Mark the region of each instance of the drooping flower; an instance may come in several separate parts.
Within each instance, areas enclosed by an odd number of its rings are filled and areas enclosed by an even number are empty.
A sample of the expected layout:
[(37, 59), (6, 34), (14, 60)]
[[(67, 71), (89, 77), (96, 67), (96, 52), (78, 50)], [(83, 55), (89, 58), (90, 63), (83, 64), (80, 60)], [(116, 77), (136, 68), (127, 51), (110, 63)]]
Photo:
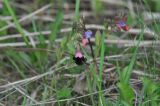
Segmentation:
[(86, 61), (86, 59), (80, 51), (78, 51), (75, 53), (75, 57), (74, 55), (73, 59), (77, 65), (83, 65)]
[(79, 51), (77, 51), (75, 55), (76, 58), (82, 58), (83, 56), (81, 52)]

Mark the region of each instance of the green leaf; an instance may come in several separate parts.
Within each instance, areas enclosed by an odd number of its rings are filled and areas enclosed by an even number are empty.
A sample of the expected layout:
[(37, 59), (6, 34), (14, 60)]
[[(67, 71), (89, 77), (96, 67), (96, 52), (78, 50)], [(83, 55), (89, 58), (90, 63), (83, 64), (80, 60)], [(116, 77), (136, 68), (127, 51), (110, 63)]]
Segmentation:
[(100, 36), (102, 36), (101, 39), (101, 50), (100, 63), (100, 69), (99, 67), (100, 73), (99, 72), (100, 78), (101, 81), (102, 79), (103, 70), (104, 66), (103, 67), (104, 62), (105, 50), (105, 46), (104, 42), (105, 38), (105, 34), (104, 33)]
[(95, 35), (96, 41), (95, 39), (96, 46), (100, 46), (101, 40), (101, 36), (102, 38), (100, 31), (97, 31)]
[(96, 47), (95, 56), (98, 57), (100, 52), (101, 44), (101, 39), (102, 35), (101, 35), (100, 31), (97, 31), (95, 35), (95, 43)]
[(22, 106), (26, 106), (26, 102), (27, 102), (26, 96), (24, 96), (22, 102)]
[(101, 0), (92, 0), (91, 3), (92, 8), (95, 13), (100, 13), (102, 11), (103, 7)]
[(145, 96), (144, 100), (147, 102), (143, 104), (151, 104), (151, 106), (160, 106), (158, 105), (160, 100), (159, 101), (160, 95), (159, 89), (160, 85), (159, 84), (154, 82), (151, 80), (147, 78), (142, 78), (143, 86), (143, 95), (145, 95), (144, 98)]
[(134, 23), (132, 22), (136, 22), (132, 20), (134, 20), (132, 16), (130, 15), (128, 15), (127, 20), (127, 25), (132, 25)]
[(134, 97), (134, 92), (132, 88), (127, 84), (119, 82), (117, 85), (119, 89), (121, 99), (123, 100), (121, 101), (126, 101), (124, 102), (128, 103), (128, 105), (132, 105)]
[(60, 44), (61, 46), (61, 48), (66, 49), (67, 39), (67, 37), (63, 37)]
[(157, 90), (158, 86), (152, 81), (146, 78), (143, 78), (142, 81), (143, 81), (143, 85), (144, 91), (146, 94), (152, 96), (150, 95), (154, 95), (152, 94)]
[(8, 11), (13, 19), (15, 25), (17, 30), (19, 31), (25, 42), (27, 46), (29, 45), (29, 41), (25, 35), (25, 34), (22, 27), (21, 26), (18, 20), (17, 19), (17, 18), (14, 11), (13, 10), (11, 6), (12, 5), (10, 5), (8, 0), (3, 0), (4, 3), (8, 10)]
[(132, 73), (132, 69), (133, 70), (136, 59), (138, 48), (139, 48), (139, 44), (140, 42), (143, 37), (143, 34), (144, 30), (143, 28), (141, 33), (140, 34), (140, 38), (139, 36), (138, 43), (136, 45), (132, 58), (130, 64), (123, 69), (122, 73), (120, 73), (120, 81), (126, 84), (129, 84), (129, 80)]
[(66, 98), (71, 97), (71, 90), (69, 88), (65, 87), (63, 88), (62, 89), (57, 91), (56, 95), (58, 99)]
[(121, 76), (120, 74), (121, 77), (120, 78), (121, 82), (125, 83), (126, 85), (129, 81), (129, 77), (130, 79), (131, 72), (129, 72), (129, 66), (126, 66), (122, 71)]
[[(7, 25), (7, 23), (5, 21), (1, 20), (0, 21), (0, 28), (2, 28), (2, 27)], [(2, 30), (4, 31), (0, 31), (0, 36), (5, 35), (7, 34), (7, 30)]]
[(39, 40), (39, 45), (37, 45), (41, 48), (45, 48), (46, 45), (45, 40), (45, 36), (41, 34), (41, 31), (39, 36), (37, 36), (38, 42)]
[(26, 74), (25, 76), (23, 69), (22, 71), (19, 66), (16, 62), (16, 61), (8, 57), (8, 59), (11, 63), (11, 65), (15, 67), (16, 71), (19, 73), (22, 78), (26, 78)]
[(43, 101), (47, 99), (49, 92), (48, 93), (48, 89), (45, 85), (44, 87), (44, 90), (42, 94), (42, 99)]
[(80, 16), (79, 10), (80, 6), (80, 0), (76, 0), (76, 4), (75, 13), (75, 17), (76, 21), (78, 21)]
[(27, 54), (23, 52), (20, 52), (18, 53), (20, 57), (21, 57), (24, 62), (22, 63), (26, 63), (25, 62), (30, 65), (32, 64), (30, 58), (28, 54), (27, 56)]
[(58, 33), (60, 30), (62, 24), (63, 18), (63, 12), (59, 11), (57, 15), (54, 23), (52, 24), (51, 29), (52, 31), (49, 37), (49, 41), (50, 41), (49, 47), (51, 47), (54, 42), (56, 38)]

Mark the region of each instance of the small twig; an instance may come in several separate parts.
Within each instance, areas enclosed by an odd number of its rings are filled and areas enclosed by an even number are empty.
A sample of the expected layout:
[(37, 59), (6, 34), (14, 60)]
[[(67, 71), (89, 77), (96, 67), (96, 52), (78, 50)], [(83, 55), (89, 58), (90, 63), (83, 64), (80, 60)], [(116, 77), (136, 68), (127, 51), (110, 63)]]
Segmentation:
[(139, 70), (133, 70), (133, 73), (138, 75), (141, 76), (149, 77), (153, 78), (160, 77), (157, 75), (149, 74)]
[(137, 91), (133, 88), (133, 90), (135, 94), (135, 99), (134, 106), (137, 106), (138, 100), (138, 95)]
[(110, 72), (116, 69), (115, 65), (114, 67), (108, 68), (102, 72), (106, 73)]
[(104, 2), (108, 4), (115, 5), (126, 6), (126, 3), (122, 0), (117, 0), (119, 1), (115, 0), (102, 0), (100, 1)]
[(76, 103), (81, 105), (82, 106), (92, 106), (78, 101), (73, 101)]
[(153, 12), (151, 13), (146, 11), (142, 13), (144, 20), (146, 21), (153, 20), (151, 21), (156, 20), (160, 20), (160, 13), (158, 12)]
[(82, 74), (65, 74), (62, 76), (72, 78), (76, 78), (80, 76)]
[(16, 2), (11, 2), (11, 5), (19, 9), (22, 9), (26, 11), (29, 11), (28, 6), (25, 4), (20, 4)]
[[(30, 41), (33, 48), (37, 47), (36, 46), (35, 42), (32, 36), (28, 36)], [(25, 34), (26, 34), (30, 33), (24, 29), (22, 29)]]

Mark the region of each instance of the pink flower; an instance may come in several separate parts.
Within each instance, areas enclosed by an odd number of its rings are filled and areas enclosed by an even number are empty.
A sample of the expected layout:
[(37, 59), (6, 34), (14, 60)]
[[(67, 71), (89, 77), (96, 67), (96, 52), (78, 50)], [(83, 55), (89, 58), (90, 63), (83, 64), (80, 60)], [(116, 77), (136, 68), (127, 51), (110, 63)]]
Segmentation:
[(88, 41), (88, 39), (84, 38), (82, 38), (82, 45), (85, 46), (87, 45)]
[(79, 58), (83, 57), (82, 53), (79, 51), (77, 51), (75, 55), (76, 59), (78, 56)]
[(75, 57), (74, 55), (73, 59), (77, 65), (82, 65), (86, 62), (86, 58), (84, 57), (80, 51), (78, 51), (75, 53)]

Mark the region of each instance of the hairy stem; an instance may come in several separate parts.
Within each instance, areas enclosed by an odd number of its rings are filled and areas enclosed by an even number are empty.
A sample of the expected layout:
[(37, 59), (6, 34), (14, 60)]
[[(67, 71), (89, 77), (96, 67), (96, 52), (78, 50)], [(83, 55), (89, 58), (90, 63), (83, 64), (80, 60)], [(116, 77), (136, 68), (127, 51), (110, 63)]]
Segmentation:
[(98, 72), (98, 70), (97, 61), (96, 61), (93, 49), (90, 39), (88, 38), (89, 45), (91, 50), (92, 57), (96, 68), (97, 74)]

